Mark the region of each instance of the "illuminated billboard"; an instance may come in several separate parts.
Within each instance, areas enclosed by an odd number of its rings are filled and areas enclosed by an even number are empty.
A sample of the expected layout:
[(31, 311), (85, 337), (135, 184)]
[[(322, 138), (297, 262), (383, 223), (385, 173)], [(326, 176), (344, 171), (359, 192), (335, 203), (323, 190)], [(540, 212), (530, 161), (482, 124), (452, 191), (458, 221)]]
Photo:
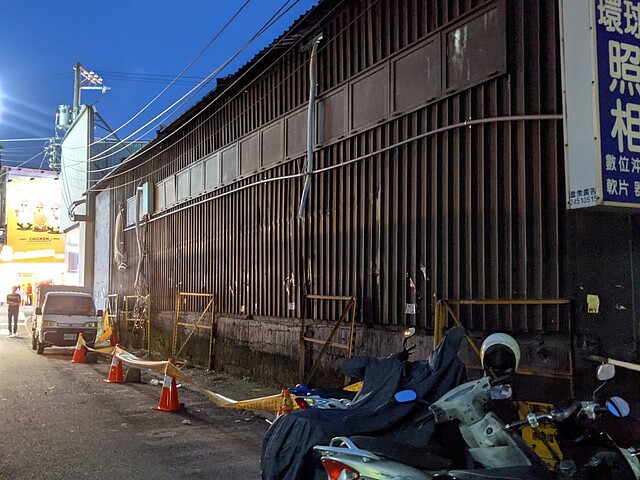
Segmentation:
[(18, 177), (9, 177), (6, 186), (7, 212), (7, 243), (2, 252), (0, 260), (5, 261), (50, 262), (64, 262), (64, 239), (60, 229), (60, 213), (61, 181), (52, 177)]

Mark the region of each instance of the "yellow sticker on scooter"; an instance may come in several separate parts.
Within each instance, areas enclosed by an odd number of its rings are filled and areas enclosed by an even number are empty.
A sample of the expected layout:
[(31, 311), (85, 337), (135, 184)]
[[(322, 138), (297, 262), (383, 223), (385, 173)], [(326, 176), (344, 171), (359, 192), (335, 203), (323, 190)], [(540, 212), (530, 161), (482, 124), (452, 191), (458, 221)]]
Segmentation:
[[(553, 423), (543, 422), (536, 429), (529, 426), (522, 429), (522, 438), (544, 462), (551, 470), (555, 470), (558, 463), (564, 457), (557, 441), (557, 437), (558, 431)], [(554, 405), (542, 403), (517, 401), (518, 411), (520, 419), (525, 419), (530, 412), (543, 413), (549, 413), (552, 409)]]

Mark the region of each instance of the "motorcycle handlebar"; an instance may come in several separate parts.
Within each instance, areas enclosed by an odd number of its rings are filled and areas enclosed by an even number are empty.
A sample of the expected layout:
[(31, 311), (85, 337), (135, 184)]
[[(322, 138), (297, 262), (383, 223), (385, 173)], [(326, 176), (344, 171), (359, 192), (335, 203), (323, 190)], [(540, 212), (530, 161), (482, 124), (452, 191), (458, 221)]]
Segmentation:
[(578, 401), (574, 401), (571, 405), (559, 410), (553, 410), (547, 414), (543, 414), (529, 413), (526, 418), (506, 425), (506, 428), (511, 429), (519, 429), (525, 426), (529, 425), (535, 428), (538, 426), (540, 421), (561, 422), (567, 419), (582, 407), (582, 402)]

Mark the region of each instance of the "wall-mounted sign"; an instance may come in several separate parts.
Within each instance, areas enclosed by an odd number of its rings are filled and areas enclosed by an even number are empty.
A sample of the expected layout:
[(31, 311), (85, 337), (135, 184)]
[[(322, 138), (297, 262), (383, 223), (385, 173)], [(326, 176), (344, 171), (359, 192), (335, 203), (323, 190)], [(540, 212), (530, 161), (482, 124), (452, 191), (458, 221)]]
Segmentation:
[[(7, 184), (7, 248), (2, 261), (64, 262), (64, 240), (60, 228), (60, 181), (53, 178), (31, 178), (18, 177), (10, 178)], [(7, 252), (11, 252), (10, 258)]]
[(586, 1), (564, 0), (562, 4), (563, 56), (563, 71), (565, 110), (565, 141), (567, 200), (568, 208), (580, 208), (599, 205), (628, 207), (640, 205), (640, 0), (592, 0)]

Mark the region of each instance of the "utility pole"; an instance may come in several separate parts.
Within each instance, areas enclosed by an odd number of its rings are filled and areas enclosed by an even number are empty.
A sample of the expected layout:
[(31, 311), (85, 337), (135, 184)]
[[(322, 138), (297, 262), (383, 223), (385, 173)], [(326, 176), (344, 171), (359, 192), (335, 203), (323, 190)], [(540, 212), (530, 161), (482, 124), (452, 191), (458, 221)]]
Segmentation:
[(81, 78), (81, 67), (80, 63), (76, 63), (74, 68), (75, 72), (74, 79), (74, 93), (73, 108), (72, 113), (73, 111), (73, 117), (76, 118), (79, 112), (80, 106)]
[(74, 99), (72, 112), (74, 120), (79, 114), (81, 106), (81, 90), (101, 90), (103, 94), (111, 88), (103, 85), (103, 79), (93, 71), (86, 70), (79, 62), (74, 67), (75, 72), (74, 79)]

